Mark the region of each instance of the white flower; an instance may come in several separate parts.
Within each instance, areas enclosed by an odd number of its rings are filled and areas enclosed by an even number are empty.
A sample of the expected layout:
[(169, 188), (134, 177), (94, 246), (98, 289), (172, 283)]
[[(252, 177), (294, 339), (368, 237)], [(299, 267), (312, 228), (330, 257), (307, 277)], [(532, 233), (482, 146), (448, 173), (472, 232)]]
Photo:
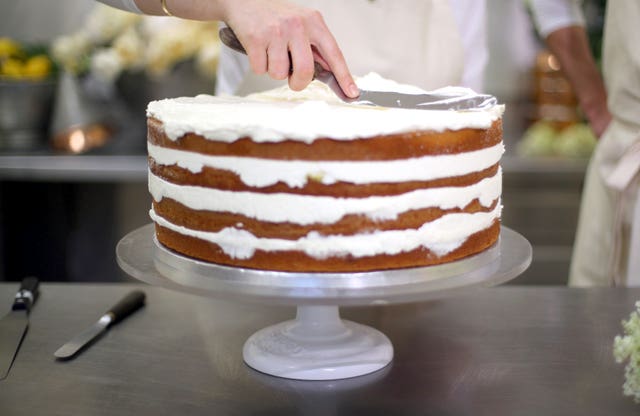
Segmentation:
[(138, 32), (134, 27), (129, 27), (127, 30), (116, 38), (113, 43), (113, 48), (116, 50), (124, 64), (128, 68), (135, 68), (140, 67), (143, 63), (143, 59), (145, 47), (145, 44)]
[(148, 72), (151, 76), (158, 77), (165, 75), (176, 63), (183, 61), (195, 55), (200, 45), (197, 41), (198, 37), (199, 31), (206, 23), (175, 19), (164, 19), (160, 20), (156, 19), (147, 19), (147, 23), (144, 27), (146, 32), (145, 34), (148, 41), (145, 58), (145, 66)]
[(196, 68), (202, 76), (211, 79), (215, 78), (220, 52), (220, 44), (217, 42), (212, 42), (201, 47), (196, 58)]
[(82, 58), (87, 54), (91, 47), (91, 44), (87, 36), (82, 31), (74, 34), (58, 37), (52, 44), (52, 57), (67, 71), (76, 74), (80, 69)]
[(128, 27), (138, 22), (142, 17), (136, 14), (127, 12), (108, 6), (101, 4), (97, 4), (88, 16), (82, 30), (94, 44), (99, 45), (110, 41), (116, 36), (122, 32)]
[(115, 49), (105, 48), (96, 51), (92, 57), (91, 62), (91, 71), (97, 78), (103, 81), (112, 82), (118, 77), (124, 68), (124, 63), (117, 51)]
[(613, 354), (616, 362), (621, 363), (626, 361), (625, 372), (625, 382), (623, 386), (623, 391), (625, 395), (632, 396), (636, 402), (640, 402), (640, 306), (640, 302), (636, 302), (636, 311), (631, 313), (628, 320), (622, 322), (622, 326), (624, 330), (624, 336), (617, 335), (614, 339), (613, 350)]
[(209, 22), (199, 22), (168, 17), (144, 16), (126, 12), (98, 3), (77, 32), (57, 38), (52, 45), (54, 59), (67, 70), (74, 74), (79, 74), (88, 69), (100, 80), (113, 82), (123, 70), (145, 70), (150, 76), (160, 77), (166, 74), (177, 64), (186, 60), (193, 59), (199, 74), (213, 79), (217, 67), (220, 48), (216, 24)]

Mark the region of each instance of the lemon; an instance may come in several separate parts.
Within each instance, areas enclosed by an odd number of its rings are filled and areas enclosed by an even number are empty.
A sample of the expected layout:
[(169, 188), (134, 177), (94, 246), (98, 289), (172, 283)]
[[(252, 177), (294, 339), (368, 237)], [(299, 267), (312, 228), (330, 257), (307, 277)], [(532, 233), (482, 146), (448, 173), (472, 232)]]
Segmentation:
[(4, 77), (18, 79), (23, 77), (23, 64), (20, 60), (13, 58), (8, 58), (3, 61), (0, 70), (0, 75)]
[(38, 79), (46, 78), (51, 72), (52, 64), (49, 58), (45, 55), (35, 55), (27, 60), (24, 65), (22, 73), (26, 77)]
[(0, 58), (7, 57), (17, 56), (21, 53), (21, 49), (20, 44), (12, 39), (5, 37), (0, 37)]

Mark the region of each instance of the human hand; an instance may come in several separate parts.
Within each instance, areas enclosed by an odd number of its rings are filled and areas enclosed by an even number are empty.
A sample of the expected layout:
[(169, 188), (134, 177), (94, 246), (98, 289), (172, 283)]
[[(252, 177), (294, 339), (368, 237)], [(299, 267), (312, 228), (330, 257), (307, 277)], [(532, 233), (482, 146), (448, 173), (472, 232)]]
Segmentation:
[(549, 34), (546, 38), (546, 43), (559, 62), (563, 72), (572, 86), (577, 96), (580, 106), (586, 117), (595, 135), (599, 137), (604, 133), (611, 120), (611, 115), (607, 107), (607, 94), (604, 82), (596, 64), (590, 48), (585, 28), (581, 26), (570, 26), (557, 29)]
[(268, 73), (272, 78), (280, 80), (288, 78), (290, 88), (294, 90), (302, 90), (312, 81), (314, 72), (314, 61), (320, 63), (324, 68), (333, 72), (340, 86), (347, 96), (354, 98), (360, 94), (351, 75), (343, 55), (335, 39), (327, 27), (321, 14), (315, 10), (295, 5), (283, 0), (228, 0), (222, 2), (224, 6), (224, 20), (231, 27), (246, 50), (252, 71), (258, 74)]
[(612, 119), (612, 117), (608, 110), (605, 109), (604, 111), (590, 118), (589, 119), (589, 123), (596, 137), (600, 138), (603, 134), (609, 125)]

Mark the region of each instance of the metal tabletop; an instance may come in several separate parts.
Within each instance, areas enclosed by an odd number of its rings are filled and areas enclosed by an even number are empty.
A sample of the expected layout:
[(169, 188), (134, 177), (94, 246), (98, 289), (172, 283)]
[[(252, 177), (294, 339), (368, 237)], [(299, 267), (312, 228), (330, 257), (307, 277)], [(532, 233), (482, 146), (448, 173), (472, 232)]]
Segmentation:
[[(637, 415), (640, 407), (622, 393), (624, 366), (615, 362), (612, 355), (613, 337), (621, 332), (620, 320), (627, 318), (640, 296), (640, 289), (571, 289), (563, 287), (491, 287), (447, 299), (394, 305), (349, 307), (341, 308), (341, 317), (378, 328), (388, 336), (396, 349), (393, 364), (374, 374), (338, 381), (295, 381), (262, 375), (242, 363), (242, 344), (256, 329), (291, 318), (295, 308), (206, 298), (139, 284), (46, 284), (41, 285), (41, 296), (31, 314), (29, 331), (7, 380), (0, 381), (0, 415), (303, 415)], [(56, 362), (52, 353), (69, 338), (93, 322), (123, 295), (137, 287), (147, 293), (147, 306), (113, 328), (105, 336), (72, 361)], [(0, 310), (8, 310), (18, 284), (2, 283), (0, 289)]]

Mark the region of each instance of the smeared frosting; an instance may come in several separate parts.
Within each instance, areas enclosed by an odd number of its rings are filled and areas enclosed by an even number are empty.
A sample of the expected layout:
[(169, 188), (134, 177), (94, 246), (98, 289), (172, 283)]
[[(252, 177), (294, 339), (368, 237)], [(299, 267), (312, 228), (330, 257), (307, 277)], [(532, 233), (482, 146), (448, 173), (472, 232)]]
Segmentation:
[[(384, 134), (394, 134), (415, 131), (439, 131), (472, 128), (485, 129), (502, 116), (505, 106), (499, 105), (480, 111), (445, 111), (387, 108), (343, 103), (322, 83), (314, 80), (303, 92), (295, 92), (285, 87), (244, 97), (199, 95), (195, 97), (181, 97), (150, 102), (147, 109), (147, 116), (161, 120), (168, 138), (175, 140), (187, 133), (196, 133), (212, 140), (231, 142), (243, 137), (250, 137), (257, 142), (276, 142), (286, 140), (296, 140), (309, 143), (318, 138), (330, 138), (338, 140), (350, 140)], [(416, 93), (426, 92), (418, 88), (397, 83), (382, 78), (374, 74), (355, 80), (362, 89)], [(449, 94), (460, 92), (460, 88), (448, 87), (435, 92)]]
[(347, 236), (339, 235), (323, 236), (314, 231), (302, 238), (295, 240), (256, 237), (248, 231), (230, 227), (217, 232), (209, 232), (194, 230), (173, 224), (156, 214), (152, 209), (150, 213), (151, 218), (159, 224), (176, 232), (214, 243), (220, 246), (224, 252), (232, 258), (245, 259), (252, 257), (256, 250), (271, 252), (278, 251), (299, 250), (314, 258), (322, 259), (332, 256), (344, 256), (349, 254), (355, 257), (360, 257), (384, 254), (392, 255), (413, 250), (421, 247), (425, 247), (439, 256), (443, 256), (461, 246), (470, 235), (490, 227), (494, 220), (500, 216), (501, 205), (497, 204), (495, 208), (490, 212), (448, 214), (433, 221), (424, 224), (417, 229), (378, 231)]
[(269, 186), (281, 181), (292, 187), (302, 187), (312, 178), (326, 184), (345, 182), (356, 184), (381, 183), (399, 183), (407, 181), (425, 181), (442, 178), (459, 176), (483, 170), (498, 163), (504, 151), (504, 145), (500, 143), (492, 147), (474, 151), (449, 155), (427, 156), (412, 159), (381, 161), (311, 161), (277, 160), (243, 157), (213, 156), (161, 147), (148, 143), (148, 153), (159, 165), (176, 165), (195, 173), (201, 172), (204, 167), (208, 167), (235, 172), (246, 185), (257, 187)]
[(177, 185), (162, 179), (149, 172), (149, 190), (155, 201), (161, 201), (164, 197), (168, 197), (194, 210), (201, 210), (239, 214), (264, 221), (273, 222), (288, 222), (306, 225), (316, 223), (333, 223), (350, 214), (361, 214), (377, 220), (394, 218), (399, 214), (407, 211), (432, 207), (444, 209), (463, 208), (475, 199), (479, 200), (482, 205), (488, 207), (501, 196), (501, 170), (495, 176), (481, 180), (475, 184), (464, 187), (447, 187), (420, 189), (398, 195), (386, 196), (373, 196), (365, 198), (340, 198), (324, 196), (315, 196), (281, 193), (264, 193), (227, 191), (196, 186)]

